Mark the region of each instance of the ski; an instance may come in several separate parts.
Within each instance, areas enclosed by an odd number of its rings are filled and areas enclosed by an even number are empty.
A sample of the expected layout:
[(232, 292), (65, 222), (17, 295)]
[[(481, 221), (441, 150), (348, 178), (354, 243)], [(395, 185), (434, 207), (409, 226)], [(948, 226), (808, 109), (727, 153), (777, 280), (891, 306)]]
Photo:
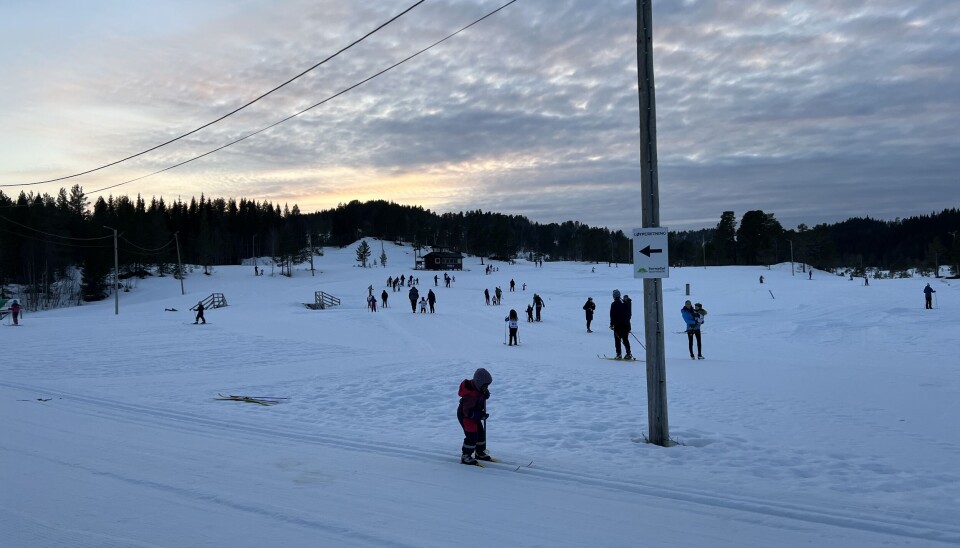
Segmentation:
[(236, 401), (257, 404), (267, 406), (274, 405), (281, 402), (279, 400), (271, 399), (248, 397), (250, 396), (225, 395), (218, 393), (218, 397), (217, 400), (230, 401)]
[(624, 358), (609, 357), (604, 354), (597, 354), (598, 358), (607, 360), (616, 361), (623, 361), (627, 362), (636, 361), (644, 361), (642, 360), (638, 360), (636, 357), (628, 359)]

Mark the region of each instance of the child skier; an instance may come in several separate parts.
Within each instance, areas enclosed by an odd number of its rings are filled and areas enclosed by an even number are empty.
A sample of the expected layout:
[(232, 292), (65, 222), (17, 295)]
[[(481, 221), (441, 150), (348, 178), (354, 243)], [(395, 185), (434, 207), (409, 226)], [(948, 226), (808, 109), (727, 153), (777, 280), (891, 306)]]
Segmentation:
[(526, 308), (527, 320), (528, 322), (532, 322), (534, 321), (533, 312), (534, 314), (534, 309), (532, 304), (531, 304)]
[(507, 346), (518, 345), (518, 315), (515, 309), (511, 309), (508, 316), (505, 319), (508, 325), (509, 331), (509, 342)]
[(458, 393), (460, 401), (457, 411), (457, 418), (464, 432), (464, 438), (462, 449), (461, 464), (478, 465), (477, 460), (492, 460), (486, 449), (485, 419), (489, 416), (486, 412), (486, 401), (490, 396), (488, 387), (492, 382), (492, 377), (486, 369), (478, 368), (475, 372), (472, 379), (464, 379), (460, 384)]
[(427, 305), (428, 305), (427, 301), (425, 297), (421, 297), (421, 298), (419, 302), (420, 309), (420, 313), (426, 313), (427, 311)]

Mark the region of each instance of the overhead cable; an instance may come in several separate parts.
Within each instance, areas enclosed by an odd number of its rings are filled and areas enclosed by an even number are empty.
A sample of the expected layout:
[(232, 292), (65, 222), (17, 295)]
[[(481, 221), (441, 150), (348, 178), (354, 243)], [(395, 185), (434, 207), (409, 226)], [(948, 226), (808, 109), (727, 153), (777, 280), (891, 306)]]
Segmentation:
[(177, 168), (215, 153), (266, 131), (328, 102), (368, 82), (416, 57), (468, 29), (516, 2), (518, 0), (511, 0), (493, 11), (428, 46), (359, 82), (350, 86), (323, 100), (263, 128), (226, 144), (199, 155), (157, 171), (130, 180), (89, 191), (91, 194), (100, 192), (128, 184)]

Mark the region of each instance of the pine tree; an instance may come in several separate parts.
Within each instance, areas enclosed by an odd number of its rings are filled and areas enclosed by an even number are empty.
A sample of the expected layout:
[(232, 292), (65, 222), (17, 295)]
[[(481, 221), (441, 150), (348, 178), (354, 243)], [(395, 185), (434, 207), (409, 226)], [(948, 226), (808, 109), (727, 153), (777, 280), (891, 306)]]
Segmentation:
[(371, 255), (371, 251), (370, 247), (366, 241), (362, 240), (358, 246), (356, 252), (357, 262), (361, 263), (361, 266), (365, 268), (367, 267), (367, 262)]

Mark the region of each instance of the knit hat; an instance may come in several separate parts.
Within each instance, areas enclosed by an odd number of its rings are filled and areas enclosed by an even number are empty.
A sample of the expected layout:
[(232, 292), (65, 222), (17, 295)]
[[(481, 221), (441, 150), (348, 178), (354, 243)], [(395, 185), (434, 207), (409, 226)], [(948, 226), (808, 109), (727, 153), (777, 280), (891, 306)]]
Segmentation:
[(621, 294), (619, 290), (618, 289), (614, 289), (612, 293), (613, 298), (615, 299), (619, 299)]
[(684, 306), (692, 306), (692, 304), (690, 300), (686, 300)]
[(480, 387), (486, 386), (492, 383), (492, 376), (486, 369), (481, 367), (476, 370), (473, 376), (473, 382), (475, 386)]

